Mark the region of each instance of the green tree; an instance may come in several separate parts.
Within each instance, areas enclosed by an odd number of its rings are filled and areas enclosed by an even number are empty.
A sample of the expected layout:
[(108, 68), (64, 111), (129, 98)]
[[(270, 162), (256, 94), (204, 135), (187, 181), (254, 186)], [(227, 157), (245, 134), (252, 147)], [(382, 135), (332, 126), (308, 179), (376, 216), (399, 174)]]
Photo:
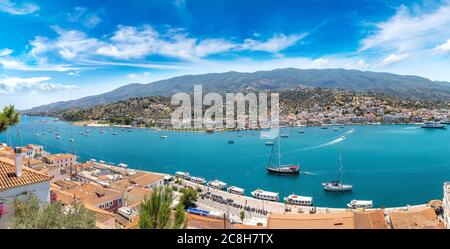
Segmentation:
[(243, 221), (245, 218), (245, 212), (246, 211), (242, 210), (240, 212), (240, 218), (242, 222), (243, 222)]
[(20, 116), (18, 112), (16, 111), (14, 106), (12, 105), (11, 105), (4, 107), (4, 108), (2, 112), (0, 112), (0, 132), (2, 132), (6, 130), (11, 126), (16, 124), (19, 123), (20, 119)]
[(86, 209), (81, 203), (71, 206), (65, 207), (59, 202), (49, 204), (47, 203), (42, 205), (39, 200), (35, 195), (30, 195), (28, 199), (23, 201), (16, 198), (15, 207), (15, 214), (13, 220), (13, 227), (20, 229), (91, 229), (95, 228), (95, 213)]
[(194, 189), (188, 188), (184, 188), (182, 191), (182, 195), (180, 198), (180, 203), (182, 203), (186, 208), (193, 207), (194, 207), (198, 197), (198, 191), (197, 193)]
[(153, 190), (151, 194), (148, 198), (144, 200), (141, 206), (141, 210), (139, 220), (139, 227), (142, 229), (160, 229), (177, 228), (181, 228), (184, 224), (185, 216), (184, 211), (184, 207), (182, 204), (178, 205), (176, 212), (174, 217), (172, 217), (172, 211), (171, 207), (173, 200), (173, 193), (171, 187), (167, 187), (163, 188), (157, 188)]

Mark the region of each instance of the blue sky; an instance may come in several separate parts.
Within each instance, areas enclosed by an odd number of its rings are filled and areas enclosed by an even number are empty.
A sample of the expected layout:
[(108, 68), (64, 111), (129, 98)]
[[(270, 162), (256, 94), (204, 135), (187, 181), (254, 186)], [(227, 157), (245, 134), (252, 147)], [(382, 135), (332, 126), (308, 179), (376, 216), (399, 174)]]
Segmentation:
[(248, 72), (288, 67), (305, 68), (344, 68), (418, 75), (433, 79), (450, 81), (450, 1), (405, 1), (351, 0), (345, 1), (305, 0), (285, 1), (205, 0), (103, 0), (99, 1), (45, 0), (0, 0), (0, 107), (7, 104), (14, 104), (21, 109), (62, 100), (67, 100), (104, 92), (129, 83), (146, 83), (179, 75), (234, 71)]

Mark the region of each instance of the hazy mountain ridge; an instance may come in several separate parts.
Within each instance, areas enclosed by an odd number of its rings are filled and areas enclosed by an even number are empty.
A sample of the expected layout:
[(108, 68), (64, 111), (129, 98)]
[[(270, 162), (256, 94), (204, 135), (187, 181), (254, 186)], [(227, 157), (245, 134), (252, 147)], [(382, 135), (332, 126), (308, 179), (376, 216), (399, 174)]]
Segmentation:
[(294, 89), (304, 86), (315, 87), (344, 89), (359, 92), (376, 92), (388, 95), (414, 99), (431, 100), (450, 100), (450, 82), (434, 81), (418, 76), (407, 76), (388, 73), (338, 69), (303, 69), (287, 68), (268, 71), (261, 71), (250, 73), (231, 72), (181, 76), (146, 84), (133, 83), (99, 95), (85, 97), (80, 99), (59, 102), (37, 107), (24, 111), (28, 113), (43, 113), (75, 108), (96, 106), (132, 98), (152, 96), (170, 96), (178, 92), (192, 93), (194, 84), (202, 84), (204, 93), (212, 91), (221, 93), (228, 92), (263, 91), (282, 91)]

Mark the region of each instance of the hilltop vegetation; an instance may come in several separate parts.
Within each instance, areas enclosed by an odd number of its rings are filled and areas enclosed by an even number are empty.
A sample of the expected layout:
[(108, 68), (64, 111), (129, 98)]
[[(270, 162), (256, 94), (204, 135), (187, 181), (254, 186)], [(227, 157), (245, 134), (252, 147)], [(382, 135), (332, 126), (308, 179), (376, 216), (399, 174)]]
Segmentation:
[[(378, 93), (361, 93), (349, 91), (321, 88), (307, 88), (285, 91), (280, 94), (280, 100), (281, 116), (303, 112), (328, 112), (335, 111), (341, 114), (353, 114), (357, 116), (363, 114), (363, 110), (370, 108), (382, 109), (384, 114), (397, 113), (401, 113), (405, 110), (432, 109), (448, 108), (448, 102), (436, 101), (414, 100), (405, 98), (393, 97)], [(170, 115), (176, 107), (170, 104), (170, 98), (158, 96), (151, 97), (141, 97), (84, 109), (73, 109), (65, 111), (51, 113), (51, 115), (67, 121), (78, 121), (91, 120), (105, 123), (142, 126), (167, 126), (170, 122)]]

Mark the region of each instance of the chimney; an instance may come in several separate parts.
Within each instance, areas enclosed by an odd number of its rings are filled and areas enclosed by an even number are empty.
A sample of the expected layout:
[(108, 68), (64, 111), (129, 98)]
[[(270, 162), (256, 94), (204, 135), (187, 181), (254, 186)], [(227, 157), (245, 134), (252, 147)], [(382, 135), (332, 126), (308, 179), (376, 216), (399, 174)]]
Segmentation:
[(15, 162), (16, 172), (15, 172), (17, 177), (21, 177), (22, 175), (22, 169), (23, 165), (22, 160), (22, 148), (20, 147), (15, 147), (14, 152), (15, 150)]

